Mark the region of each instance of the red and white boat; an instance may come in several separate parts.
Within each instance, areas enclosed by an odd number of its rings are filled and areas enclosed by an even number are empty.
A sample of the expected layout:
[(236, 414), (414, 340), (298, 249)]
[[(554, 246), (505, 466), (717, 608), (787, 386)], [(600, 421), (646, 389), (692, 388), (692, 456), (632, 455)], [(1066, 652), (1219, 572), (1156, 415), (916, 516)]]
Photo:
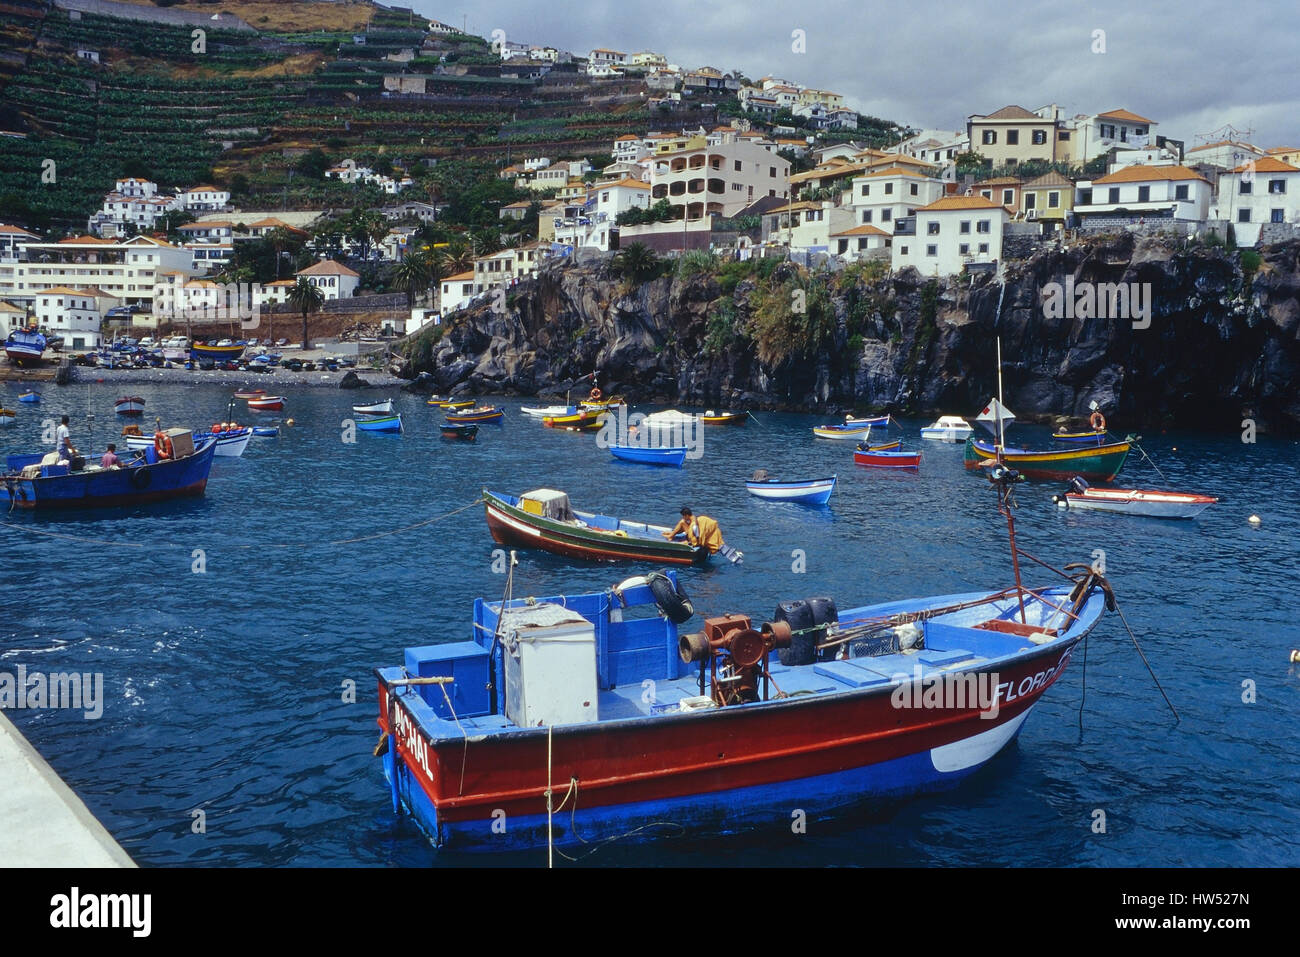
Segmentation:
[(854, 452), (854, 461), (856, 465), (874, 468), (909, 470), (914, 471), (919, 469), (921, 458), (921, 452), (889, 450), (885, 448), (860, 448)]
[(241, 400), (256, 399), (263, 398), (266, 394), (264, 389), (243, 389), (234, 393), (234, 397)]
[(1064, 494), (1053, 496), (1053, 501), (1062, 507), (1124, 513), (1159, 518), (1192, 519), (1219, 500), (1214, 497), (1198, 494), (1153, 490), (1093, 488), (1080, 480), (1076, 480)]
[(248, 409), (255, 411), (279, 411), (283, 410), (285, 399), (283, 396), (265, 396), (248, 400)]
[(138, 416), (143, 414), (145, 405), (145, 399), (137, 396), (128, 396), (117, 399), (115, 403), (115, 410), (118, 415)]

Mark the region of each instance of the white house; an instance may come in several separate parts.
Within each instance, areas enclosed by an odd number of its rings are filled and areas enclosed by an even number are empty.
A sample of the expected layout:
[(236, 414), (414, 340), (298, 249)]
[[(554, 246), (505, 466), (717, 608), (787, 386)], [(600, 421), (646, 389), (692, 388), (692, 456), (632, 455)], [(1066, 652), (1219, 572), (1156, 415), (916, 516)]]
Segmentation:
[(1061, 144), (1064, 157), (1077, 164), (1085, 163), (1114, 148), (1125, 150), (1154, 148), (1156, 144), (1155, 132), (1156, 122), (1125, 109), (1117, 109), (1102, 113), (1082, 116), (1064, 122), (1061, 130), (1069, 135), (1068, 142)]
[(228, 242), (232, 240), (234, 226), (232, 222), (224, 220), (208, 220), (195, 222), (178, 227), (176, 231), (187, 241)]
[(764, 237), (788, 245), (792, 253), (833, 253), (831, 234), (845, 232), (854, 226), (852, 209), (837, 206), (829, 201), (801, 201), (777, 207), (764, 214), (768, 227), (764, 232)]
[(1266, 224), (1300, 224), (1300, 169), (1273, 157), (1265, 157), (1226, 172), (1219, 177), (1217, 197), (1211, 209), (1210, 218), (1227, 220), (1232, 224), (1237, 244), (1244, 246), (1258, 245), (1262, 227)]
[(15, 226), (0, 224), (0, 261), (15, 261), (20, 258), (23, 246), (28, 242), (40, 242), (40, 236)]
[(5, 335), (11, 331), (28, 326), (27, 315), (27, 310), (0, 299), (0, 335)]
[(893, 234), (895, 221), (910, 215), (920, 208), (936, 201), (944, 195), (945, 186), (940, 180), (900, 168), (888, 168), (874, 171), (852, 178), (850, 197), (845, 204), (852, 209), (854, 224), (875, 226), (887, 234)]
[(601, 64), (611, 66), (622, 66), (628, 64), (629, 60), (628, 54), (618, 51), (601, 48), (592, 50), (588, 55), (588, 61), (589, 65)]
[(190, 250), (141, 235), (122, 242), (81, 235), (54, 242), (28, 243), (25, 248), (29, 261), (20, 261), (14, 265), (11, 289), (0, 283), (0, 297), (18, 303), (31, 303), (40, 291), (59, 286), (78, 288), (95, 287), (129, 305), (152, 305), (157, 275), (166, 270), (193, 271), (193, 258)]
[(697, 219), (709, 214), (732, 216), (764, 196), (790, 199), (789, 162), (744, 138), (736, 142), (688, 149), (655, 155), (651, 174), (652, 204), (665, 197), (674, 206), (686, 206), (689, 219)]
[(475, 273), (472, 269), (442, 279), (439, 285), (440, 290), (439, 309), (444, 316), (460, 309), (475, 297)]
[(311, 266), (299, 271), (295, 275), (306, 278), (309, 282), (321, 289), (327, 301), (355, 296), (360, 280), (360, 274), (341, 263), (331, 260), (323, 260)]
[(198, 185), (181, 191), (178, 196), (182, 208), (191, 212), (223, 210), (230, 201), (230, 192), (210, 185)]
[(102, 344), (101, 331), (102, 316), (106, 310), (120, 304), (120, 300), (96, 288), (74, 288), (66, 286), (55, 286), (37, 293), (35, 304), (35, 319), (52, 334), (63, 336), (67, 348), (77, 350), (98, 348)]
[(996, 264), (1001, 256), (1003, 229), (1009, 217), (1007, 209), (996, 201), (979, 196), (948, 196), (922, 207), (895, 229), (891, 249), (891, 266), (896, 270), (912, 266), (928, 277), (959, 274), (969, 264)]
[(831, 253), (851, 262), (862, 258), (872, 250), (889, 248), (892, 241), (892, 235), (876, 226), (864, 224), (832, 232), (829, 237)]
[(1155, 166), (1134, 165), (1126, 167), (1091, 181), (1078, 182), (1074, 211), (1084, 225), (1092, 224), (1105, 226), (1122, 225), (1133, 221), (1170, 220), (1201, 222), (1206, 220), (1213, 195), (1213, 185), (1196, 171), (1177, 165)]
[(1221, 140), (1188, 149), (1185, 153), (1185, 162), (1192, 164), (1204, 164), (1226, 170), (1246, 164), (1252, 159), (1258, 160), (1267, 155), (1266, 151), (1247, 143), (1231, 140)]
[(128, 177), (116, 181), (113, 192), (128, 198), (145, 198), (155, 196), (158, 190), (157, 183), (142, 178)]

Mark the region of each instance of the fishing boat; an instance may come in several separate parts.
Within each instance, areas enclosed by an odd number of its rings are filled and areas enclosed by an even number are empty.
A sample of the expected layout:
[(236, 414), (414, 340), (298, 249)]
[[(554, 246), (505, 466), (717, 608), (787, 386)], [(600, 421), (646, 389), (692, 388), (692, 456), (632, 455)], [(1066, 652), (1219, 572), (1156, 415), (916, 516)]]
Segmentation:
[(538, 488), (519, 497), (483, 490), (486, 518), (493, 540), (499, 544), (540, 549), (573, 558), (604, 561), (635, 560), (678, 565), (704, 564), (712, 554), (704, 546), (693, 546), (682, 540), (668, 540), (663, 536), (671, 530), (662, 526), (574, 510), (565, 492)]
[(788, 503), (821, 506), (827, 504), (837, 481), (837, 476), (833, 475), (827, 478), (785, 481), (767, 477), (766, 471), (760, 469), (750, 481), (746, 481), (746, 488), (751, 494), (763, 499), (779, 501)]
[[(1123, 441), (1081, 448), (1043, 451), (1028, 450), (1019, 448), (1003, 448), (1002, 460), (1030, 479), (1052, 481), (1067, 481), (1076, 476), (1080, 476), (1089, 482), (1111, 482), (1120, 471), (1131, 449), (1132, 436)], [(971, 437), (967, 440), (964, 455), (964, 465), (967, 470), (974, 470), (994, 461), (997, 456), (995, 445)]]
[(921, 458), (921, 451), (914, 452), (895, 450), (893, 451), (869, 447), (865, 449), (858, 448), (854, 453), (854, 461), (856, 465), (874, 468), (887, 469), (914, 470), (919, 469)]
[(390, 414), (393, 410), (393, 400), (387, 399), (380, 402), (367, 405), (353, 406), (352, 411), (358, 414), (369, 415)]
[[(217, 444), (212, 439), (194, 448), (191, 433), (186, 430), (172, 429), (141, 453), (139, 458), (120, 467), (105, 469), (93, 464), (76, 471), (57, 464), (58, 452), (8, 457), (9, 472), (0, 478), (0, 507), (44, 510), (132, 505), (203, 495)], [(172, 453), (169, 458), (159, 456), (158, 446)]]
[(864, 426), (878, 426), (887, 428), (891, 421), (891, 415), (887, 415), (879, 417), (858, 417), (846, 416), (844, 425), (857, 427)]
[(702, 424), (713, 425), (744, 426), (748, 419), (748, 412), (725, 412), (719, 413), (709, 409), (699, 417)]
[(519, 410), (524, 415), (535, 418), (540, 418), (573, 415), (582, 411), (576, 406), (561, 406), (554, 405), (543, 407), (523, 407)]
[(33, 391), (29, 391), (20, 394), (18, 398), (19, 402), (31, 404), (39, 403), (41, 399), (41, 395)]
[(444, 409), (460, 409), (474, 407), (475, 401), (471, 399), (463, 400), (444, 399), (436, 397), (431, 397), (425, 404)]
[(501, 422), (504, 418), (504, 410), (494, 407), (478, 407), (457, 412), (450, 411), (446, 413), (446, 420), (454, 424), (467, 423), (480, 423)]
[(227, 345), (208, 345), (194, 342), (189, 348), (190, 357), (195, 361), (207, 360), (219, 363), (239, 359), (245, 351), (246, 346), (242, 343), (234, 343)]
[(939, 416), (935, 423), (920, 430), (921, 437), (925, 439), (954, 443), (960, 442), (971, 436), (975, 430), (960, 416)]
[(845, 440), (860, 439), (865, 439), (870, 435), (871, 425), (846, 425), (834, 425), (814, 426), (813, 431), (815, 436), (821, 438)]
[(15, 423), (17, 415), (16, 411), (0, 407), (0, 426), (7, 426)]
[[(215, 455), (221, 457), (238, 457), (242, 455), (252, 438), (252, 428), (236, 427), (217, 431), (193, 432), (193, 441), (200, 445), (210, 439), (215, 439)], [(136, 426), (134, 434), (124, 430), (122, 437), (128, 450), (141, 451), (153, 447), (155, 443), (155, 435), (143, 435)]]
[(385, 416), (360, 419), (356, 421), (357, 427), (366, 431), (386, 433), (402, 433), (402, 427), (400, 413), (390, 416)]
[(476, 424), (453, 424), (449, 423), (440, 426), (441, 438), (475, 442), (480, 427)]
[(5, 344), (6, 355), (11, 363), (21, 366), (39, 366), (48, 344), (47, 338), (34, 328), (27, 329), (17, 329), (8, 334)]
[(811, 817), (826, 817), (912, 795), (955, 787), (987, 764), (1020, 734), (1029, 716), (1113, 600), (1105, 579), (1089, 568), (1060, 586), (977, 591), (838, 609), (831, 598), (783, 600), (767, 623), (742, 614), (713, 615), (688, 634), (678, 629), (696, 611), (670, 573), (634, 578), (593, 593), (475, 601), (466, 641), (447, 643), (441, 634), (406, 649), (402, 664), (377, 669), (380, 755), (394, 812), (409, 814), (436, 848), (482, 852), (559, 848), (614, 840), (651, 841), (673, 833), (724, 834), (788, 826), (792, 807)]
[(253, 411), (265, 412), (276, 411), (282, 411), (284, 407), (285, 397), (281, 396), (263, 396), (258, 398), (248, 400), (247, 404), (249, 409)]
[(615, 458), (625, 461), (649, 465), (681, 468), (684, 464), (688, 450), (686, 447), (673, 447), (641, 448), (634, 446), (610, 445), (609, 450)]
[(900, 451), (902, 443), (900, 439), (894, 441), (877, 444), (865, 443), (859, 443), (858, 451)]
[(137, 396), (130, 396), (121, 398), (115, 401), (115, 414), (130, 416), (138, 416), (143, 414), (145, 405), (145, 399)]
[(607, 413), (593, 411), (591, 412), (580, 411), (579, 413), (544, 417), (542, 421), (545, 427), (581, 431), (590, 431), (599, 429)]
[(279, 437), (279, 427), (255, 427), (251, 429), (253, 437)]
[(1075, 478), (1068, 489), (1060, 495), (1053, 495), (1052, 500), (1060, 506), (1075, 509), (1095, 510), (1157, 518), (1180, 519), (1193, 519), (1219, 500), (1214, 497), (1198, 494), (1150, 490), (1124, 489), (1098, 489), (1089, 487), (1085, 481)]
[(1107, 430), (1097, 431), (1069, 432), (1060, 429), (1052, 435), (1052, 440), (1061, 443), (1096, 445), (1103, 444), (1107, 435)]
[(265, 390), (261, 389), (245, 389), (234, 393), (234, 398), (242, 400), (255, 399), (265, 396)]

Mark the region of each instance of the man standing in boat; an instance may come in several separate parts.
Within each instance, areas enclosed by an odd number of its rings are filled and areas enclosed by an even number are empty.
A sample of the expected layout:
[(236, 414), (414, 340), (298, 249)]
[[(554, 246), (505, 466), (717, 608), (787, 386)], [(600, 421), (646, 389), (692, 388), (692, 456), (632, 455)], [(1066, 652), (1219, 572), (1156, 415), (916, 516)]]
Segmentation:
[(670, 531), (663, 533), (664, 537), (670, 541), (680, 534), (684, 534), (688, 543), (693, 547), (702, 545), (707, 548), (710, 554), (716, 554), (724, 544), (718, 523), (706, 515), (694, 516), (691, 507), (683, 506), (680, 511), (681, 519)]
[(69, 416), (65, 414), (61, 418), (61, 422), (56, 431), (56, 451), (59, 456), (59, 462), (71, 464), (77, 454), (77, 450), (72, 445), (70, 439)]

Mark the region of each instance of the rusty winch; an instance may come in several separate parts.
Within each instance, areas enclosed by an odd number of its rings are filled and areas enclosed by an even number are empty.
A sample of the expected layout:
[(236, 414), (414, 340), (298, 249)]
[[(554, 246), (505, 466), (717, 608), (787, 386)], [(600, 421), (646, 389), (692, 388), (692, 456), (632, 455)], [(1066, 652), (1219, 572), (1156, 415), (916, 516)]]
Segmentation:
[(790, 647), (792, 640), (791, 628), (784, 622), (764, 623), (759, 630), (754, 630), (749, 616), (735, 614), (706, 619), (703, 632), (682, 635), (679, 639), (679, 654), (684, 662), (700, 664), (699, 684), (700, 694), (705, 694), (706, 670), (708, 675), (709, 693), (716, 705), (723, 706), (760, 700), (759, 678), (762, 678), (761, 700), (767, 700), (770, 680), (767, 664), (768, 655), (775, 649)]

